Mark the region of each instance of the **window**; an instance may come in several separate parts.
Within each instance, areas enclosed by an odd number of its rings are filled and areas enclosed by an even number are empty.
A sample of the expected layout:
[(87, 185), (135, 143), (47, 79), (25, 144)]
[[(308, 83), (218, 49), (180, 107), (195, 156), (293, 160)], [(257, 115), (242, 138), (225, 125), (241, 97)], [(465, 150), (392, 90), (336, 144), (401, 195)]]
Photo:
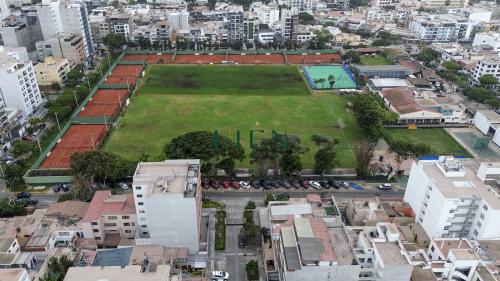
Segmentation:
[(477, 229), (476, 231), (475, 229), (473, 232), (473, 235), (477, 237), (478, 233)]
[(434, 252), (435, 249), (434, 246), (431, 246), (431, 250), (430, 248), (431, 252)]
[(483, 205), (483, 209), (486, 211), (488, 211), (488, 206), (487, 205)]
[(115, 227), (116, 225), (116, 223), (105, 223), (104, 226), (107, 227)]
[(143, 197), (142, 194), (137, 194), (137, 198), (142, 198)]
[(141, 225), (142, 228), (147, 228), (147, 225)]
[(95, 233), (100, 231), (97, 229), (93, 229), (94, 234)]
[(148, 235), (148, 232), (142, 232), (143, 235)]
[(124, 223), (124, 226), (130, 226), (130, 223)]
[(445, 225), (444, 230), (449, 230), (450, 226), (446, 226)]
[(111, 220), (116, 220), (117, 218), (117, 216), (108, 216), (108, 219)]
[(140, 213), (144, 214), (145, 212), (145, 210), (139, 210), (139, 214)]
[(479, 220), (477, 223), (478, 228), (479, 228), (483, 225), (482, 224)]
[(450, 212), (450, 213), (454, 213), (456, 210), (455, 209), (451, 209)]
[(101, 238), (99, 237), (95, 237), (95, 240), (101, 240)]
[(91, 225), (98, 225), (98, 223), (96, 222), (91, 222)]
[(141, 186), (137, 186), (136, 185), (135, 190), (141, 190)]
[(144, 203), (142, 202), (138, 202), (139, 207), (140, 206), (144, 205)]
[(131, 233), (131, 230), (125, 230), (125, 233)]
[(130, 217), (128, 216), (122, 216), (122, 219), (130, 219)]
[(480, 219), (482, 219), (482, 221), (485, 217), (484, 213), (481, 213), (480, 215)]

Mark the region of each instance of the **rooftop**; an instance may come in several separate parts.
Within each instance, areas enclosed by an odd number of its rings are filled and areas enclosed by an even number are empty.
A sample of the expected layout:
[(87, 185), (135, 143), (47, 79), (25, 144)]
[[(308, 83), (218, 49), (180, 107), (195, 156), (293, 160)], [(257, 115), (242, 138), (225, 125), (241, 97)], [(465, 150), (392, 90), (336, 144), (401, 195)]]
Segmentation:
[(387, 88), (382, 90), (380, 94), (382, 95), (399, 114), (405, 114), (422, 111), (422, 108), (415, 101), (411, 94), (411, 90), (405, 87), (397, 87), (395, 88)]
[(480, 113), (488, 119), (490, 123), (500, 123), (500, 114), (499, 114), (492, 110), (488, 109), (479, 109), (476, 111)]
[(189, 197), (194, 196), (194, 192), (199, 186), (200, 164), (200, 160), (195, 159), (193, 160), (166, 160), (162, 162), (140, 162), (137, 166), (134, 176), (134, 185), (139, 184), (144, 184), (148, 185), (147, 191), (149, 194), (162, 193), (184, 194), (185, 192)]
[(131, 255), (133, 251), (133, 247), (124, 247), (126, 248), (109, 249), (105, 250), (97, 251), (96, 256), (91, 266), (96, 266), (100, 267), (105, 266), (118, 266), (123, 267), (128, 266)]
[(102, 215), (135, 215), (136, 211), (135, 209), (133, 193), (129, 193), (121, 195), (112, 195), (110, 190), (102, 190), (96, 192), (82, 221), (83, 222), (89, 222), (98, 220)]
[(405, 79), (393, 78), (372, 78), (370, 80), (373, 85), (378, 88), (397, 87), (405, 87), (409, 86)]
[(16, 281), (23, 280), (25, 279), (21, 279), (22, 275), (25, 274), (27, 275), (26, 270), (27, 269), (21, 268), (2, 268), (0, 271), (1, 280), (4, 281)]
[(413, 71), (409, 68), (405, 66), (401, 65), (355, 65), (354, 67), (358, 69), (360, 71), (406, 71), (412, 73)]
[[(459, 165), (456, 170), (452, 170), (452, 168), (446, 168), (445, 163), (438, 161), (419, 161), (417, 165), (422, 165), (424, 171), (431, 179), (435, 185), (445, 198), (467, 198), (478, 197), (484, 200), (494, 209), (500, 209), (500, 199), (497, 193), (489, 186), (482, 182), (478, 176), (470, 169)], [(444, 169), (448, 169), (448, 174), (443, 173)], [(451, 172), (454, 176), (450, 176)]]
[(61, 202), (50, 204), (47, 210), (46, 215), (48, 216), (64, 218), (75, 218), (82, 219), (85, 215), (90, 204), (85, 202), (74, 200), (70, 200)]
[(170, 265), (164, 265), (158, 266), (156, 272), (141, 272), (141, 265), (130, 265), (123, 268), (118, 266), (94, 267), (70, 267), (63, 281), (104, 281), (102, 280), (111, 281), (135, 281), (139, 280), (144, 281), (165, 281), (169, 280), (170, 274)]
[(389, 265), (404, 265), (408, 264), (408, 260), (401, 254), (401, 249), (396, 243), (390, 242), (376, 242), (375, 245), (379, 253), (382, 260), (386, 266)]

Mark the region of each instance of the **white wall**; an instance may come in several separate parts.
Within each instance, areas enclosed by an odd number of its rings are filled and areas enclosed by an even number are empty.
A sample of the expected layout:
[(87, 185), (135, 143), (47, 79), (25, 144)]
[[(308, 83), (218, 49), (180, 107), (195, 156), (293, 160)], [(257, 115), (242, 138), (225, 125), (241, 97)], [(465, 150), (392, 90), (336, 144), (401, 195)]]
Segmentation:
[(477, 111), (474, 117), (474, 123), (477, 128), (484, 134), (486, 135), (487, 134), (490, 127), (490, 123), (487, 117), (483, 115), (480, 111)]

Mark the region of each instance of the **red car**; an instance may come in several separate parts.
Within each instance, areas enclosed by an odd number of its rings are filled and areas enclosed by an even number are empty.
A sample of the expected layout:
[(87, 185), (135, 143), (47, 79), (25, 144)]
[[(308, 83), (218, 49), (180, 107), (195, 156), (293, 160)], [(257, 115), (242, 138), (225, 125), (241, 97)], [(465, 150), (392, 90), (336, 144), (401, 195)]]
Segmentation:
[(299, 182), (300, 186), (301, 186), (306, 189), (309, 188), (309, 184), (308, 181), (304, 180), (300, 180)]
[(238, 182), (236, 181), (234, 181), (230, 183), (231, 187), (235, 189), (239, 189), (240, 187)]
[(225, 189), (228, 189), (230, 186), (230, 182), (228, 181), (225, 181), (221, 182), (221, 186)]

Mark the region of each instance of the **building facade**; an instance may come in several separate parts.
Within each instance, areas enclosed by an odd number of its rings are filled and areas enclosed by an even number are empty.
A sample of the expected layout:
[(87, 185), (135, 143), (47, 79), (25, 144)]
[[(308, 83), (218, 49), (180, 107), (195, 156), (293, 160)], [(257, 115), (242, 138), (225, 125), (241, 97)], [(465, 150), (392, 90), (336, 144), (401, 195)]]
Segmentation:
[(51, 86), (54, 82), (62, 86), (67, 81), (67, 75), (70, 70), (70, 65), (68, 59), (64, 58), (58, 58), (46, 57), (44, 62), (36, 64), (34, 67), (36, 74), (37, 79), (39, 86)]
[(169, 247), (187, 247), (191, 253), (198, 253), (199, 249), (201, 214), (200, 160), (167, 160), (163, 162), (140, 162), (134, 174), (133, 185), (139, 228), (136, 239), (137, 245), (159, 244)]

